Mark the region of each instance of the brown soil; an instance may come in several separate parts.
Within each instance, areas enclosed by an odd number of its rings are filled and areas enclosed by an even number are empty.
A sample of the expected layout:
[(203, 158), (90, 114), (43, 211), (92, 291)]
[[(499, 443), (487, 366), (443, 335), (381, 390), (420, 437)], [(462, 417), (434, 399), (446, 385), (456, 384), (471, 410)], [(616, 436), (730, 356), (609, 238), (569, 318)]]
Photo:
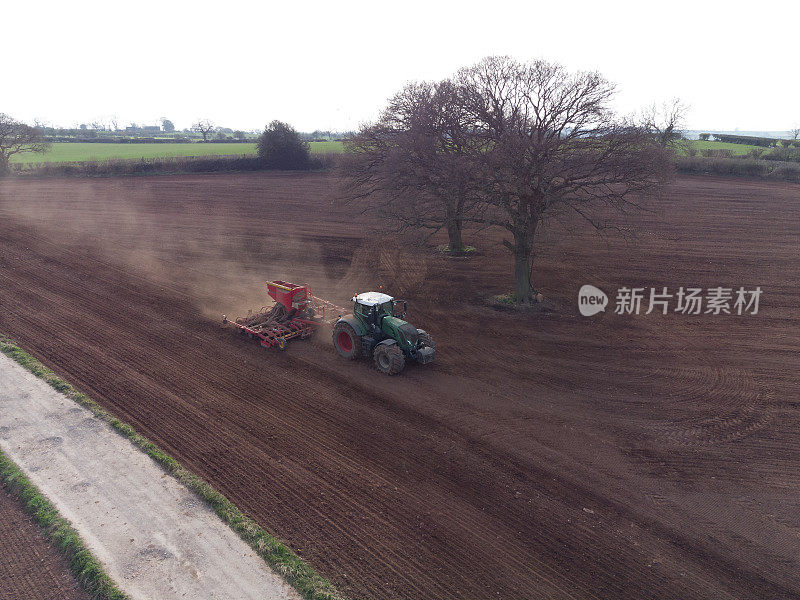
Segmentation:
[(0, 486), (0, 600), (36, 599), (41, 600), (88, 600), (89, 596), (80, 586), (69, 570), (67, 561), (44, 538), (40, 527), (24, 512), (19, 500), (13, 497)]
[[(797, 439), (800, 416), (797, 381), (800, 186), (707, 178), (680, 178), (665, 198), (630, 218), (637, 238), (600, 237), (577, 222), (551, 228), (541, 242), (535, 279), (556, 310), (513, 312), (494, 309), (489, 298), (509, 288), (510, 261), (496, 234), (472, 237), (480, 255), (457, 260), (382, 238), (362, 225), (356, 212), (331, 204), (332, 180), (324, 175), (250, 174), (120, 179), (6, 182), (0, 187), (0, 329), (214, 485), (349, 594), (358, 598), (791, 598), (800, 596), (800, 456)], [(409, 298), (410, 321), (434, 334), (438, 361), (392, 378), (377, 374), (367, 361), (348, 363), (335, 356), (326, 333), (313, 342), (293, 342), (286, 353), (260, 349), (220, 324), (220, 315), (240, 316), (267, 303), (263, 282), (269, 277), (309, 283), (316, 294), (343, 305), (354, 291), (377, 287)], [(591, 282), (613, 296), (619, 286), (763, 288), (759, 315), (577, 315), (577, 289)]]

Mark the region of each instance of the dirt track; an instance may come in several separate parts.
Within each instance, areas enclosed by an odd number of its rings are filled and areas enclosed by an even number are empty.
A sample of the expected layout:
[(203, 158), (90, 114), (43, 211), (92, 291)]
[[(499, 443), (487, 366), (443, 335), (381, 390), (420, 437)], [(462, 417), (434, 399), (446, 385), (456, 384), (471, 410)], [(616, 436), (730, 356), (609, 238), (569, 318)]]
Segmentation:
[(68, 562), (44, 539), (41, 528), (24, 512), (19, 500), (11, 495), (0, 485), (0, 600), (36, 599), (41, 600), (88, 600), (89, 596), (80, 586), (69, 570)]
[(164, 473), (163, 469), (89, 410), (79, 406), (5, 355), (0, 354), (0, 380), (8, 384), (0, 387), (0, 445), (6, 454), (70, 523), (93, 555), (101, 562), (106, 573), (129, 600), (184, 600), (189, 597), (210, 600), (300, 600), (300, 595), (277, 574), (204, 503), (189, 489)]
[[(0, 188), (0, 329), (216, 486), (263, 525), (272, 529), (350, 596), (361, 598), (622, 598), (788, 598), (800, 596), (800, 465), (797, 379), (800, 186), (695, 178), (678, 180), (665, 201), (634, 218), (638, 240), (602, 239), (579, 227), (571, 239), (552, 229), (538, 257), (537, 282), (560, 309), (555, 314), (518, 316), (487, 307), (482, 299), (506, 289), (509, 260), (493, 238), (477, 238), (483, 255), (458, 262), (394, 244), (367, 242), (354, 217), (327, 201), (331, 182), (323, 176), (254, 175), (237, 175), (4, 183)], [(345, 364), (336, 358), (326, 342), (293, 344), (286, 354), (263, 352), (218, 324), (217, 317), (264, 304), (263, 282), (268, 276), (308, 281), (319, 295), (344, 303), (351, 292), (380, 284), (411, 299), (410, 319), (434, 334), (440, 358), (429, 368), (412, 368), (399, 379), (379, 376), (365, 363)], [(582, 283), (594, 283), (612, 294), (620, 286), (762, 287), (764, 294), (758, 316), (577, 316), (575, 296)]]

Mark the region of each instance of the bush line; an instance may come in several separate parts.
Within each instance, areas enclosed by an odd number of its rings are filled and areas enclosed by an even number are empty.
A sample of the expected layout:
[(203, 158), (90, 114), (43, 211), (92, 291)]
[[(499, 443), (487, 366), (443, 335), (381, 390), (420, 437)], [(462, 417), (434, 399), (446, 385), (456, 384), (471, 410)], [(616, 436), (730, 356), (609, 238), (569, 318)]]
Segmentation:
[(25, 510), (43, 529), (46, 537), (67, 559), (71, 572), (84, 589), (92, 598), (104, 600), (129, 600), (128, 596), (118, 589), (112, 580), (105, 572), (101, 564), (87, 548), (81, 537), (68, 521), (60, 515), (55, 507), (24, 474), (15, 463), (0, 449), (0, 484), (21, 501)]
[[(327, 579), (315, 573), (311, 567), (276, 538), (243, 513), (221, 493), (204, 480), (188, 471), (176, 460), (131, 427), (112, 415), (91, 399), (60, 378), (52, 371), (5, 336), (0, 335), (0, 351), (43, 380), (56, 390), (92, 412), (96, 417), (106, 422), (119, 433), (131, 441), (149, 456), (168, 473), (191, 490), (212, 507), (218, 516), (226, 523), (278, 573), (307, 600), (346, 600)], [(116, 599), (125, 596), (107, 596)]]
[[(101, 161), (52, 162), (17, 164), (12, 164), (12, 174), (25, 177), (90, 177), (181, 174), (227, 172), (246, 172), (271, 170), (258, 156), (248, 155), (234, 156), (218, 155), (216, 156), (182, 157), (166, 157), (131, 159), (112, 159)], [(334, 153), (319, 153), (311, 156), (307, 170), (321, 170), (331, 168), (335, 163), (338, 156)]]
[(707, 174), (764, 179), (776, 181), (785, 181), (793, 183), (800, 183), (800, 164), (794, 164), (772, 161), (742, 158), (716, 158), (694, 157), (681, 157), (676, 160), (676, 169), (679, 173), (699, 175)]

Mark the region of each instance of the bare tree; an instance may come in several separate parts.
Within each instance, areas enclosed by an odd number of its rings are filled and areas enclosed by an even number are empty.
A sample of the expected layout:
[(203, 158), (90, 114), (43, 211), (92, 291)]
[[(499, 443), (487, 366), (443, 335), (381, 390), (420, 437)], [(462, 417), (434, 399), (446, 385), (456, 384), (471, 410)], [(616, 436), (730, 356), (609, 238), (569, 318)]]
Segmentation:
[(790, 136), (791, 135), (793, 140), (798, 140), (799, 137), (800, 139), (800, 127), (795, 127), (789, 131)]
[(458, 73), (459, 102), (469, 113), (471, 130), (478, 141), (471, 156), (473, 175), (481, 180), (484, 213), (467, 218), (503, 228), (511, 235), (503, 243), (514, 255), (515, 294), (518, 302), (532, 302), (531, 268), (535, 237), (542, 224), (552, 218), (558, 219), (567, 213), (576, 213), (597, 229), (605, 226), (592, 209), (609, 206), (621, 209), (635, 205), (641, 195), (659, 191), (671, 168), (668, 150), (654, 139), (648, 127), (617, 121), (609, 106), (615, 87), (596, 72), (569, 73), (561, 66), (541, 61), (521, 63), (507, 57), (491, 57)]
[(685, 119), (688, 108), (679, 98), (674, 98), (669, 101), (665, 101), (660, 105), (653, 104), (643, 115), (643, 125), (651, 130), (657, 141), (662, 147), (677, 150), (682, 149), (686, 142), (681, 130), (685, 127)]
[(40, 130), (18, 121), (0, 112), (0, 176), (7, 175), (10, 171), (10, 157), (16, 154), (26, 152), (42, 153), (47, 151), (51, 145), (44, 140)]
[(202, 134), (204, 142), (207, 141), (208, 135), (214, 131), (217, 127), (210, 120), (206, 119), (201, 119), (194, 123), (191, 129)]
[(569, 213), (576, 214), (598, 229), (606, 226), (599, 216), (608, 207), (623, 209), (636, 206), (642, 195), (659, 192), (671, 170), (669, 143), (679, 128), (682, 104), (676, 103), (665, 126), (653, 119), (638, 124), (618, 119), (608, 107), (615, 87), (597, 73), (570, 73), (560, 66), (542, 61), (524, 64), (507, 57), (490, 57), (470, 68), (460, 70), (452, 81), (410, 85), (392, 99), (377, 124), (362, 129), (350, 143), (344, 166), (347, 198), (366, 198), (368, 208), (376, 208), (401, 228), (447, 228), (452, 247), (460, 247), (462, 224), (504, 228), (509, 235), (504, 244), (514, 255), (514, 290), (518, 302), (532, 302), (531, 271), (535, 237), (549, 219), (560, 220)]
[(465, 112), (457, 100), (455, 86), (449, 80), (438, 83), (411, 83), (392, 98), (376, 124), (365, 127), (347, 144), (349, 152), (345, 154), (341, 166), (344, 185), (344, 197), (349, 200), (365, 198), (367, 210), (375, 211), (400, 231), (422, 229), (432, 234), (444, 228), (448, 232), (449, 250), (459, 252), (465, 250), (462, 235), (464, 217), (475, 201), (471, 186), (467, 149), (472, 139), (466, 127)]

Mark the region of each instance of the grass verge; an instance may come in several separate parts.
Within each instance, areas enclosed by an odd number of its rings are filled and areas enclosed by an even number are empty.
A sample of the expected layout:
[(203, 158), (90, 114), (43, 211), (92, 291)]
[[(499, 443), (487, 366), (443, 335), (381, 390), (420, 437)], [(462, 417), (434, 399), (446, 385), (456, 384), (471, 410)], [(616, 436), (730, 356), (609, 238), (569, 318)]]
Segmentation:
[[(316, 573), (312, 568), (275, 537), (245, 515), (223, 495), (202, 479), (188, 471), (177, 461), (131, 427), (113, 416), (91, 399), (60, 378), (35, 358), (23, 350), (7, 337), (0, 335), (0, 351), (43, 380), (56, 390), (88, 409), (98, 418), (108, 423), (112, 428), (135, 444), (165, 470), (211, 506), (218, 516), (260, 555), (263, 559), (307, 600), (346, 600), (329, 581)], [(124, 598), (124, 596), (107, 596), (111, 598)]]
[(129, 597), (119, 590), (103, 569), (100, 563), (85, 546), (84, 542), (68, 521), (61, 516), (53, 504), (45, 497), (40, 492), (18, 467), (0, 449), (0, 484), (21, 501), (24, 508), (44, 530), (46, 536), (55, 547), (66, 556), (71, 571), (83, 588), (95, 599), (110, 600), (127, 600)]

